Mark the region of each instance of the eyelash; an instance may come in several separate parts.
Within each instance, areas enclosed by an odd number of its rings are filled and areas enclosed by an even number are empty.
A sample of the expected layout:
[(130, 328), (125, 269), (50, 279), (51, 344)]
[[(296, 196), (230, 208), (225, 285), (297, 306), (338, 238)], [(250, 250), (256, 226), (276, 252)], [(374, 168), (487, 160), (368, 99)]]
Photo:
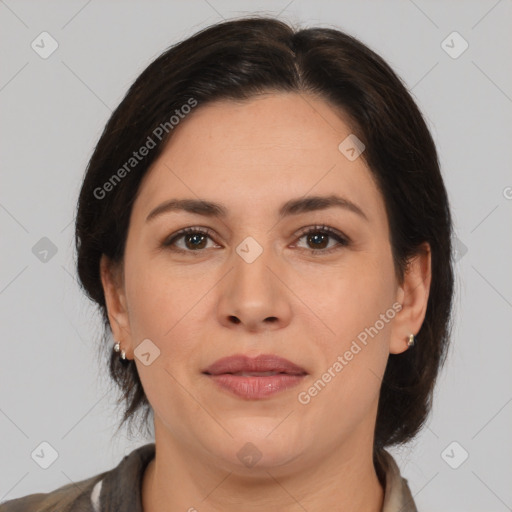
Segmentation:
[[(300, 248), (306, 251), (309, 251), (311, 255), (329, 254), (340, 249), (340, 248), (349, 246), (351, 243), (350, 239), (334, 229), (324, 225), (315, 225), (315, 226), (308, 228), (297, 235), (299, 240), (305, 236), (320, 233), (329, 236), (337, 240), (338, 244), (328, 249), (314, 249)], [(180, 230), (162, 243), (162, 247), (168, 248), (174, 251), (184, 253), (197, 253), (197, 255), (206, 249), (200, 249), (196, 251), (187, 249), (182, 249), (175, 246), (175, 242), (186, 235), (193, 234), (199, 234), (206, 235), (212, 239), (213, 239), (213, 232), (208, 228), (202, 228), (191, 227)]]

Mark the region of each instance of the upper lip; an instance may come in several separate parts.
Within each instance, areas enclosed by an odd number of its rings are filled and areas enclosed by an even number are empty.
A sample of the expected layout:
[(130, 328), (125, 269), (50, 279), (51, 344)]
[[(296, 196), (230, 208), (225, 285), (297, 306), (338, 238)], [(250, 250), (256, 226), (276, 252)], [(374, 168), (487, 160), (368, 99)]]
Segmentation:
[(263, 354), (253, 358), (243, 355), (237, 355), (221, 358), (205, 369), (203, 373), (212, 375), (231, 374), (241, 372), (263, 372), (274, 371), (280, 373), (284, 373), (292, 375), (306, 375), (307, 373), (304, 369), (288, 360), (276, 355), (268, 354)]

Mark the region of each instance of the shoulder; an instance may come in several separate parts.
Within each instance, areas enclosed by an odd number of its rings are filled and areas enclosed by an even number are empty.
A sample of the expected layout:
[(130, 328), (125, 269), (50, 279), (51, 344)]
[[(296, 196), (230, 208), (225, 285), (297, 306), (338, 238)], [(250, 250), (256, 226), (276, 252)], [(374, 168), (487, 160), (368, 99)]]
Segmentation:
[(109, 472), (105, 472), (81, 481), (68, 484), (48, 493), (38, 493), (32, 494), (19, 498), (10, 500), (0, 504), (0, 512), (95, 512), (93, 506), (91, 499), (91, 495), (95, 485)]
[(0, 503), (0, 512), (98, 512), (108, 510), (130, 510), (136, 512), (142, 512), (142, 505), (140, 491), (144, 471), (148, 463), (155, 456), (155, 443), (149, 443), (135, 449), (123, 458), (117, 466), (110, 470), (106, 471), (84, 480), (68, 484), (48, 493), (37, 493)]

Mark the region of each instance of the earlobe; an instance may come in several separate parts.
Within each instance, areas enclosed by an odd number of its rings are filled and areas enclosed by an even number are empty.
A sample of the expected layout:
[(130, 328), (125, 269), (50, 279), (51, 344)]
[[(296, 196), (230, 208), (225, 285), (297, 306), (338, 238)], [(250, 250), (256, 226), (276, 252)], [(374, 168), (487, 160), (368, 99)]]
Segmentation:
[(393, 323), (390, 345), (390, 353), (399, 354), (411, 347), (416, 343), (421, 343), (420, 339), (415, 340), (411, 335), (416, 336), (422, 325), (426, 314), (431, 282), (431, 250), (429, 244), (425, 242), (419, 249), (417, 253), (409, 260), (404, 279), (397, 292), (397, 299), (402, 306)]
[(128, 314), (122, 276), (122, 266), (114, 264), (104, 253), (100, 261), (100, 274), (104, 292), (108, 316), (110, 325), (114, 339), (120, 341), (123, 346), (128, 345), (122, 341), (129, 337), (129, 329)]

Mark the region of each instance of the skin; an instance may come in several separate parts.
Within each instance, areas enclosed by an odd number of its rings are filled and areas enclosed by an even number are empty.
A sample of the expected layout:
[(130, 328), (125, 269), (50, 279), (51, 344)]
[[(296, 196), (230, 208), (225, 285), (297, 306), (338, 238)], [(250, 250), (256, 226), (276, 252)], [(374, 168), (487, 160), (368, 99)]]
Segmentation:
[[(395, 277), (384, 201), (362, 157), (350, 162), (337, 147), (351, 132), (350, 126), (323, 99), (292, 93), (270, 93), (242, 102), (221, 101), (200, 106), (179, 125), (166, 147), (142, 181), (131, 215), (124, 262), (116, 267), (103, 255), (101, 273), (113, 335), (136, 365), (147, 396), (154, 410), (156, 455), (144, 474), (142, 494), (144, 512), (197, 511), (247, 511), (343, 510), (377, 512), (382, 508), (384, 494), (371, 459), (380, 385), (389, 354), (407, 351), (407, 335), (418, 332), (424, 319), (430, 284), (430, 252), (428, 246), (412, 260), (402, 284)], [(308, 373), (302, 385), (262, 400), (244, 400), (216, 387), (201, 371), (221, 357), (237, 354), (255, 356), (262, 353), (279, 355), (303, 367)], [(398, 302), (403, 307), (308, 404), (301, 404), (296, 395), (307, 389), (346, 352), (357, 335)], [(364, 210), (367, 220), (349, 210), (337, 207), (278, 218), (279, 207), (290, 199), (335, 193), (348, 199)], [(203, 199), (222, 203), (229, 213), (222, 219), (181, 211), (167, 212), (146, 223), (146, 217), (157, 206), (171, 198)], [(179, 229), (196, 226), (212, 230), (197, 250), (186, 235), (175, 243), (187, 253), (174, 252), (161, 244)], [(349, 246), (341, 246), (334, 237), (312, 241), (298, 232), (318, 224), (328, 226), (351, 238)], [(264, 251), (253, 263), (247, 263), (235, 250), (248, 235), (254, 238)], [(133, 352), (147, 337), (160, 349), (160, 356), (146, 367)], [(255, 466), (247, 468), (236, 455), (250, 441), (263, 454)]]

